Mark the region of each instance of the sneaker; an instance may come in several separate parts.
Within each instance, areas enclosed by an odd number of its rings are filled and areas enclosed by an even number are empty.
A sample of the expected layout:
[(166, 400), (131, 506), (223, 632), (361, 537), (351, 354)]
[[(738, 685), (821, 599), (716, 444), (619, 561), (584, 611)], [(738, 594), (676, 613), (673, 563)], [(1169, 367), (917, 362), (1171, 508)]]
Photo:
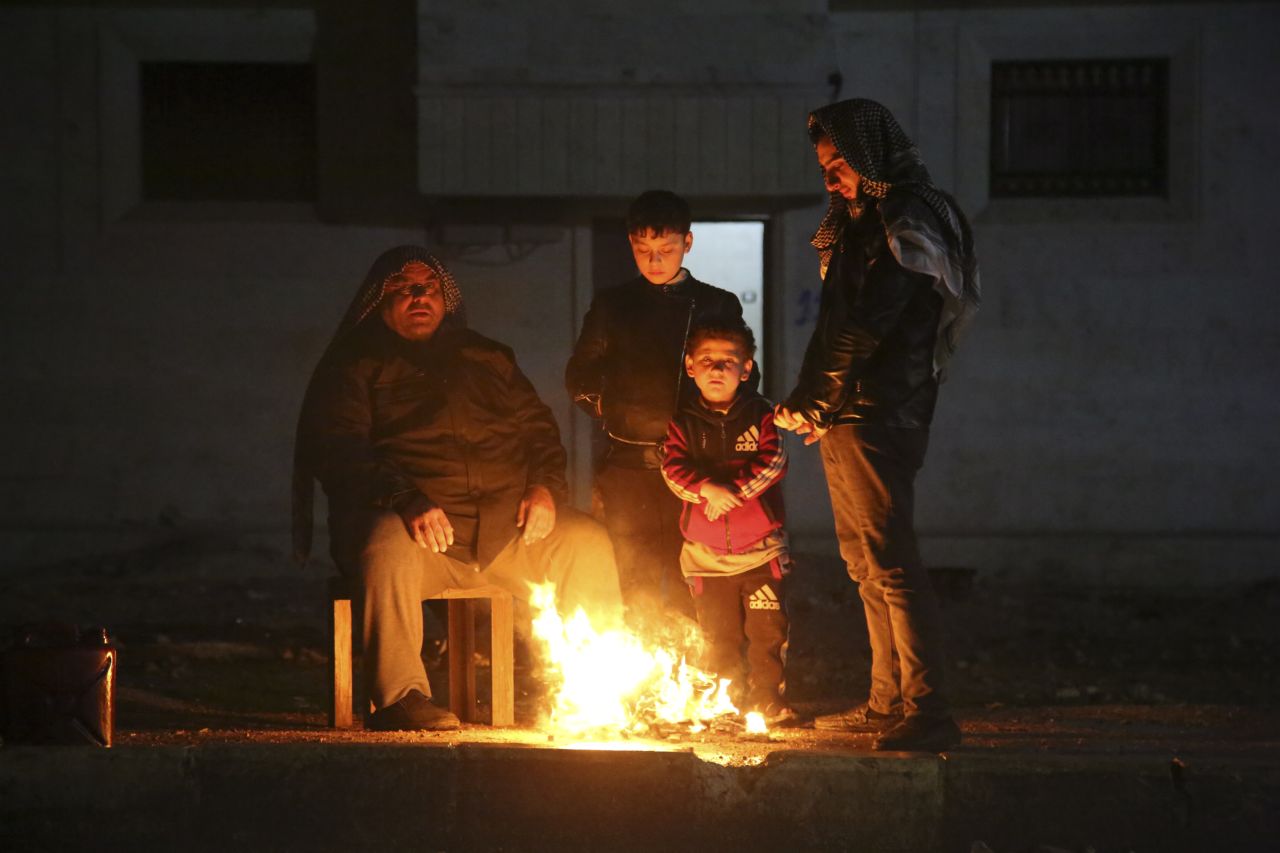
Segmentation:
[(814, 725), (815, 729), (871, 733), (882, 732), (901, 722), (904, 718), (900, 707), (887, 713), (876, 711), (865, 702), (854, 707), (831, 714), (814, 717)]
[(958, 746), (963, 738), (961, 732), (952, 717), (932, 717), (920, 715), (914, 715), (905, 718), (898, 724), (875, 739), (872, 746), (873, 750), (884, 751), (943, 752)]
[(370, 716), (368, 727), (373, 730), (380, 731), (418, 730), (435, 731), (457, 730), (461, 726), (457, 716), (450, 711), (433, 704), (427, 696), (416, 690), (412, 690), (399, 701), (375, 712)]

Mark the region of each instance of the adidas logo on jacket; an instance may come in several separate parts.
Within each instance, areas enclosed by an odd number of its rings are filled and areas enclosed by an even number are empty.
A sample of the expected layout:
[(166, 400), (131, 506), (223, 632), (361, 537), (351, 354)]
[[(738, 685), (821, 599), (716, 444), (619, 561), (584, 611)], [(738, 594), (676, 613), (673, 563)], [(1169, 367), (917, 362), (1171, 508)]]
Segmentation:
[[(788, 460), (773, 419), (772, 405), (765, 398), (744, 388), (725, 413), (714, 412), (695, 399), (680, 409), (669, 425), (662, 473), (669, 487), (684, 501), (680, 526), (687, 540), (702, 543), (717, 553), (730, 554), (747, 551), (785, 523), (781, 490), (771, 488), (784, 476)], [(698, 490), (708, 478), (733, 487), (745, 503), (714, 521), (706, 519)]]

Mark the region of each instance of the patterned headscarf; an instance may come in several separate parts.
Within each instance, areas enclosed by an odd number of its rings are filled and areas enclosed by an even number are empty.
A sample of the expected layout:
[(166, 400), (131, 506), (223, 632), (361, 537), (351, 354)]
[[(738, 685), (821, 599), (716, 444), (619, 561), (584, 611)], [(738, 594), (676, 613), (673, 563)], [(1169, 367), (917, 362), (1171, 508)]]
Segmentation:
[[(438, 259), (423, 247), (412, 245), (403, 245), (387, 250), (375, 260), (348, 308), (312, 375), (301, 411), (307, 411), (316, 375), (339, 344), (374, 315), (386, 294), (390, 280), (399, 273), (408, 262), (420, 262), (430, 267), (439, 279), (446, 311), (439, 330), (465, 328), (466, 322), (463, 298), (450, 272)], [(301, 417), (295, 437), (294, 465), (292, 483), (293, 504), (292, 521), (292, 535), (295, 560), (302, 564), (309, 557), (313, 535), (314, 487), (314, 473), (305, 458)]]
[[(830, 139), (839, 154), (860, 176), (858, 207), (863, 196), (891, 202), (880, 206), (891, 245), (900, 252), (899, 237), (910, 234), (923, 238), (928, 247), (936, 247), (936, 254), (945, 256), (938, 266), (938, 289), (946, 301), (934, 363), (939, 371), (954, 351), (959, 335), (981, 303), (980, 284), (970, 225), (953, 197), (936, 187), (915, 146), (886, 107), (870, 99), (851, 99), (820, 108), (809, 115), (808, 132), (812, 142), (824, 135)], [(831, 192), (830, 205), (811, 243), (819, 253), (821, 270), (824, 277), (833, 251), (851, 217), (850, 203), (836, 192)], [(940, 235), (936, 223), (909, 215), (910, 203), (910, 196), (926, 204), (943, 228)]]
[(412, 245), (403, 245), (389, 249), (375, 260), (345, 314), (326, 351), (330, 350), (351, 331), (358, 326), (377, 309), (386, 293), (389, 280), (400, 272), (407, 263), (418, 262), (428, 265), (439, 278), (445, 305), (445, 316), (441, 327), (465, 327), (465, 310), (461, 294), (450, 272), (438, 259), (423, 247)]

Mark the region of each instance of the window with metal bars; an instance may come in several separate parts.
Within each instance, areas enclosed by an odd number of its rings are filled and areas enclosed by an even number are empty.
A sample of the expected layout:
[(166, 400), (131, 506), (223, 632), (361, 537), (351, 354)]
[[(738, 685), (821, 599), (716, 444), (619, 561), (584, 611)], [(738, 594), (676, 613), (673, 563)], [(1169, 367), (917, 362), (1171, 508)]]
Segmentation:
[(306, 202), (316, 197), (316, 104), (314, 67), (307, 63), (143, 62), (140, 69), (142, 142), (142, 195), (146, 201), (197, 201)]
[(1005, 61), (992, 64), (991, 89), (990, 195), (994, 197), (1085, 197), (1166, 196), (1168, 191), (1168, 60), (1164, 58), (1138, 58), (1134, 59)]

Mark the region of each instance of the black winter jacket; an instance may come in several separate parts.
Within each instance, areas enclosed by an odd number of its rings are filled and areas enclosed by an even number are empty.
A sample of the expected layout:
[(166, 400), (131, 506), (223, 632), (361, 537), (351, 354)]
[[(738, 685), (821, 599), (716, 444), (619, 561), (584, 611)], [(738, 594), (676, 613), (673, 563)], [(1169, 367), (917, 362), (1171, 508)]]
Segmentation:
[(518, 505), (528, 485), (545, 485), (560, 505), (566, 500), (565, 454), (554, 417), (517, 366), (511, 349), (469, 330), (442, 330), (425, 344), (403, 340), (374, 319), (332, 351), (318, 370), (303, 414), (301, 434), (308, 459), (329, 498), (331, 523), (341, 523), (344, 515), (374, 507), (389, 508), (406, 496), (419, 491), (447, 513), (463, 546), (470, 546), (479, 564), (486, 565), (517, 533), (515, 522)]
[[(932, 421), (938, 386), (932, 362), (942, 303), (931, 276), (904, 269), (890, 250), (878, 205), (871, 205), (858, 220), (849, 223), (834, 252), (823, 283), (817, 323), (808, 346), (797, 385), (783, 405), (820, 424), (873, 423), (903, 427), (927, 427)], [(915, 215), (932, 216), (925, 208)]]
[[(573, 401), (594, 418), (603, 418), (605, 429), (616, 442), (658, 447), (666, 436), (668, 421), (693, 383), (684, 372), (683, 359), (687, 330), (708, 316), (742, 317), (742, 307), (736, 295), (690, 277), (675, 287), (658, 287), (639, 276), (625, 284), (598, 292), (583, 320), (582, 329), (565, 372), (566, 387)], [(657, 467), (661, 461), (660, 453), (649, 454), (645, 467)]]

